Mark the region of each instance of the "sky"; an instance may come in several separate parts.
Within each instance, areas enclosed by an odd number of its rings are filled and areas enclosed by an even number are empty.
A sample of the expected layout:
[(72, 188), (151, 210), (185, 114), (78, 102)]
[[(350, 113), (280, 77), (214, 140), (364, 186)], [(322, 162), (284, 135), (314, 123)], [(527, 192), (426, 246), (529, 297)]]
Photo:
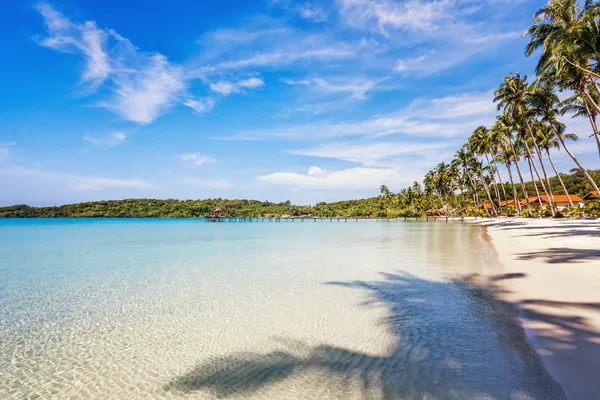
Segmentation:
[[(526, 0), (343, 0), (321, 1), (267, 0), (174, 1), (106, 0), (100, 2), (3, 0), (0, 15), (0, 142), (0, 204), (52, 205), (106, 199), (139, 198), (245, 198), (302, 204), (374, 196), (383, 183), (395, 192), (417, 180), (441, 161), (448, 161), (478, 125), (492, 126), (497, 113), (492, 94), (507, 74), (519, 72), (532, 77), (536, 59), (524, 57), (525, 38), (521, 37), (542, 1)], [(566, 119), (569, 129), (582, 138), (571, 147), (587, 168), (600, 168), (598, 154), (586, 119)], [(564, 154), (556, 154), (557, 167), (564, 172), (575, 166)]]

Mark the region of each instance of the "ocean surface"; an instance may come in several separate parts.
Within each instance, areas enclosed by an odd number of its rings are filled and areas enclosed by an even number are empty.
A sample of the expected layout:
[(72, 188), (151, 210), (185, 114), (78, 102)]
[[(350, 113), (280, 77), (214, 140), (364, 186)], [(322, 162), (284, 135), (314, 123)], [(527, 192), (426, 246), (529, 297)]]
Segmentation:
[(32, 220), (0, 220), (0, 399), (204, 399), (227, 398), (278, 399), (562, 399), (562, 392), (526, 341), (513, 312), (495, 302), (493, 291), (483, 290), (477, 277), (503, 274), (482, 228), (458, 223), (391, 222), (297, 222), (209, 223), (199, 220), (36, 219)]

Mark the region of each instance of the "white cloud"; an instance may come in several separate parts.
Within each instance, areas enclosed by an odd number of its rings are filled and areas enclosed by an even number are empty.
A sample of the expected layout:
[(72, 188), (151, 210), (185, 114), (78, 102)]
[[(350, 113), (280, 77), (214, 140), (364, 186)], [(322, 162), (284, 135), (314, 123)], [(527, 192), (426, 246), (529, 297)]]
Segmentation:
[(297, 5), (291, 8), (291, 11), (295, 13), (304, 19), (315, 22), (323, 22), (327, 20), (327, 14), (322, 6), (317, 4), (310, 3), (306, 3)]
[(94, 89), (105, 81), (113, 94), (107, 99), (100, 101), (99, 105), (118, 113), (128, 120), (142, 124), (152, 123), (159, 115), (170, 107), (178, 100), (178, 96), (187, 88), (182, 66), (172, 65), (163, 54), (141, 52), (127, 40), (111, 30), (98, 29), (94, 21), (87, 21), (82, 23), (72, 22), (46, 3), (39, 3), (36, 8), (44, 18), (47, 28), (47, 37), (38, 39), (40, 45), (62, 52), (80, 53), (86, 61), (86, 67), (82, 74), (82, 81), (91, 83)]
[(210, 98), (208, 98), (197, 100), (190, 98), (185, 100), (183, 104), (188, 107), (194, 110), (196, 113), (201, 114), (211, 110), (214, 106), (215, 102)]
[(196, 153), (187, 153), (179, 155), (182, 161), (191, 165), (198, 166), (202, 165), (206, 163), (214, 163), (215, 159), (212, 158), (207, 156)]
[(110, 60), (108, 55), (105, 51), (107, 36), (106, 32), (97, 28), (95, 22), (91, 21), (87, 21), (83, 23), (73, 23), (46, 3), (38, 3), (36, 8), (44, 18), (47, 28), (48, 36), (38, 41), (41, 45), (55, 50), (67, 53), (80, 52), (84, 57), (86, 61), (86, 66), (82, 76), (82, 80), (93, 85), (97, 85), (103, 82), (111, 72)]
[(312, 78), (314, 79), (292, 80), (284, 80), (284, 82), (290, 85), (299, 85), (310, 86), (323, 93), (350, 93), (352, 98), (359, 99), (365, 99), (368, 92), (374, 90), (378, 84), (387, 79), (387, 78), (382, 79), (350, 78), (339, 79), (336, 81), (330, 81), (320, 78)]
[(251, 52), (237, 51), (236, 54), (242, 54), (236, 59), (220, 62), (213, 66), (204, 66), (198, 69), (204, 74), (232, 70), (255, 68), (292, 66), (297, 67), (301, 62), (331, 61), (347, 59), (354, 59), (360, 56), (367, 57), (387, 50), (387, 48), (376, 42), (363, 39), (354, 42), (334, 41), (329, 35), (290, 32), (278, 41), (261, 46), (259, 51), (254, 47)]
[(264, 85), (264, 81), (259, 78), (248, 78), (250, 79), (241, 80), (237, 82), (230, 82), (221, 80), (210, 84), (210, 89), (215, 92), (225, 96), (235, 92), (237, 93), (242, 92), (244, 88), (252, 89), (260, 87)]
[(317, 189), (370, 189), (377, 188), (383, 184), (394, 186), (407, 184), (411, 181), (406, 176), (391, 168), (352, 168), (329, 172), (317, 167), (311, 167), (306, 174), (291, 172), (277, 172), (261, 176), (257, 178), (260, 181), (274, 184), (285, 185), (298, 188)]
[(127, 136), (122, 132), (113, 132), (109, 134), (101, 137), (96, 137), (86, 134), (83, 136), (83, 140), (94, 145), (101, 147), (113, 147), (117, 146), (121, 144), (125, 141)]
[(264, 85), (264, 81), (262, 79), (258, 78), (250, 78), (248, 79), (239, 81), (237, 84), (239, 87), (248, 88), (256, 88), (260, 87)]
[(365, 166), (388, 166), (398, 164), (399, 157), (405, 160), (412, 160), (416, 159), (420, 162), (425, 159), (441, 159), (441, 154), (449, 149), (453, 150), (461, 144), (454, 141), (450, 142), (435, 142), (431, 143), (411, 142), (371, 142), (349, 143), (339, 143), (324, 145), (318, 147), (291, 151), (294, 154), (326, 158), (333, 158), (352, 162), (359, 163)]
[(386, 34), (388, 29), (401, 29), (421, 32), (432, 29), (439, 21), (447, 17), (452, 1), (448, 0), (434, 1), (409, 0), (402, 2), (398, 2), (387, 0), (339, 0), (341, 14), (351, 26), (366, 27), (373, 22), (381, 33)]
[(232, 137), (235, 139), (258, 140), (265, 140), (274, 138), (296, 140), (358, 136), (356, 137), (374, 138), (392, 135), (402, 135), (433, 138), (466, 137), (479, 125), (485, 125), (490, 126), (495, 120), (497, 113), (491, 92), (485, 92), (467, 93), (433, 99), (423, 99), (417, 100), (398, 112), (373, 116), (367, 119), (334, 123), (314, 123), (310, 124), (275, 128), (267, 130), (260, 130), (240, 132)]
[(115, 86), (113, 90), (115, 94), (104, 106), (120, 114), (127, 119), (142, 124), (148, 124), (157, 119), (160, 114), (172, 106), (186, 87), (181, 67), (170, 64), (162, 54), (154, 54), (149, 56), (141, 54), (137, 66), (131, 69), (131, 65), (123, 65), (123, 69), (112, 77)]

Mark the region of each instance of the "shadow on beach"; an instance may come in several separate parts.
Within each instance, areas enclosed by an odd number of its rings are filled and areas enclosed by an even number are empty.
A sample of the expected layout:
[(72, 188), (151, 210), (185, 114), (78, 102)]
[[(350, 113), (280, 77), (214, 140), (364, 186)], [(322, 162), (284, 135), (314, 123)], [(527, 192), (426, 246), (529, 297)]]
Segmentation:
[[(380, 281), (327, 282), (330, 286), (365, 290), (370, 296), (362, 307), (386, 306), (387, 316), (382, 322), (394, 338), (394, 344), (383, 357), (325, 344), (313, 346), (291, 339), (275, 339), (282, 349), (265, 354), (255, 353), (235, 353), (206, 361), (166, 384), (163, 389), (184, 395), (196, 391), (204, 391), (218, 398), (246, 396), (298, 377), (308, 377), (307, 384), (321, 389), (328, 386), (340, 399), (354, 397), (369, 399), (539, 399), (548, 400), (565, 398), (562, 388), (547, 372), (538, 355), (528, 343), (514, 305), (501, 300), (502, 291), (496, 283), (506, 280), (523, 278), (522, 274), (498, 276), (483, 286), (475, 276), (445, 282), (431, 281), (403, 273), (391, 274), (384, 273)], [(543, 314), (529, 314), (527, 318), (539, 319), (562, 328), (564, 333), (555, 340), (567, 341), (586, 330), (585, 321), (576, 321)], [(590, 344), (599, 337), (589, 333)]]
[(574, 263), (580, 263), (595, 260), (600, 260), (600, 250), (592, 249), (586, 249), (566, 248), (558, 247), (556, 248), (550, 248), (545, 250), (521, 254), (517, 257), (521, 260), (543, 259), (547, 263), (551, 264)]

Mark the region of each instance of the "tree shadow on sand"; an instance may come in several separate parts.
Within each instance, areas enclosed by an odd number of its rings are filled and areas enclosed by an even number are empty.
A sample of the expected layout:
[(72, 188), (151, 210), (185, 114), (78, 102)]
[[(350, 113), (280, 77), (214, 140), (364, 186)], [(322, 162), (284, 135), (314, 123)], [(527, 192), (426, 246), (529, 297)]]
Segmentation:
[[(175, 378), (165, 386), (165, 390), (183, 394), (199, 391), (204, 391), (218, 398), (234, 396), (248, 396), (254, 392), (285, 384), (288, 379), (307, 377), (304, 383), (318, 390), (328, 389), (343, 398), (388, 399), (470, 399), (478, 398), (497, 399), (565, 399), (562, 389), (547, 372), (536, 352), (530, 347), (513, 306), (496, 298), (494, 286), (484, 287), (474, 277), (444, 282), (431, 281), (403, 273), (383, 274), (380, 281), (327, 282), (333, 287), (365, 290), (370, 296), (363, 307), (385, 306), (389, 314), (382, 322), (394, 338), (394, 343), (386, 355), (378, 356), (326, 344), (311, 346), (298, 341), (277, 339), (281, 349), (267, 354), (251, 353), (236, 353), (206, 361), (181, 376)], [(504, 276), (497, 279), (516, 279), (522, 276)], [(322, 398), (318, 391), (311, 398)], [(287, 392), (295, 389), (284, 387)]]
[(600, 260), (600, 250), (594, 249), (557, 248), (550, 248), (545, 250), (520, 254), (518, 259), (523, 260), (543, 259), (547, 263), (551, 264), (572, 263), (580, 263), (595, 260)]

